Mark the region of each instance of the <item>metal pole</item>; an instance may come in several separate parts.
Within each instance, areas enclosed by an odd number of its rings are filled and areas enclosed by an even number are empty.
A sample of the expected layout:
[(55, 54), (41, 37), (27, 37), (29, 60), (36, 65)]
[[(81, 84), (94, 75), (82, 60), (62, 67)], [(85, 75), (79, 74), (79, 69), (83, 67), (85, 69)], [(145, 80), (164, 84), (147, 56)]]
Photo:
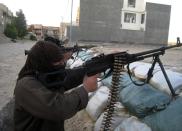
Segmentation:
[(70, 44), (72, 41), (72, 18), (73, 6), (73, 0), (71, 2), (71, 16), (70, 29)]
[(63, 41), (63, 16), (61, 16), (61, 38)]

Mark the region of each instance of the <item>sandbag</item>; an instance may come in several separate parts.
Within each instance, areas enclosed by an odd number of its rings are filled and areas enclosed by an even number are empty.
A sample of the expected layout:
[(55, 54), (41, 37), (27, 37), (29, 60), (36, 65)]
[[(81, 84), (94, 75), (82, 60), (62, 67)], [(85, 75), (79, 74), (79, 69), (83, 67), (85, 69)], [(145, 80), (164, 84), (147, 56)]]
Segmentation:
[[(124, 88), (131, 84), (132, 84), (132, 82), (129, 77), (128, 73), (124, 72), (121, 72), (119, 86), (119, 93), (121, 89), (122, 91), (122, 88)], [(110, 75), (110, 76), (102, 80), (103, 85), (109, 87), (110, 88), (112, 84), (112, 75)]]
[(136, 118), (137, 117), (131, 116), (133, 117), (128, 118), (122, 122), (121, 123), (114, 131), (152, 131), (150, 127), (149, 127), (144, 123), (143, 123)]
[(85, 61), (89, 60), (94, 56), (92, 54), (88, 54), (86, 55), (85, 55), (79, 58), (82, 60)]
[[(158, 73), (157, 71), (151, 79), (149, 83), (154, 87), (169, 94), (171, 94), (171, 92), (166, 81), (164, 76), (162, 72), (163, 71), (159, 71)], [(166, 72), (171, 83), (173, 88), (176, 92), (177, 93), (179, 93), (181, 88), (182, 88), (182, 74), (175, 72), (174, 72), (170, 70), (166, 70)]]
[(93, 54), (94, 52), (95, 51), (88, 49), (90, 50), (86, 50), (87, 53)]
[[(144, 79), (145, 80), (147, 78), (149, 69), (150, 69), (152, 64), (146, 63), (143, 64), (138, 66), (134, 69), (133, 68), (134, 76), (137, 78), (143, 80)], [(161, 70), (159, 66), (156, 64), (152, 73), (153, 75), (157, 72)]]
[(82, 65), (84, 62), (84, 61), (79, 58), (80, 59), (78, 59), (71, 64), (70, 67), (71, 69)]
[(171, 99), (170, 96), (161, 91), (158, 90), (152, 87), (148, 84), (146, 84), (142, 86), (137, 86), (132, 83), (128, 86), (122, 89), (122, 90), (119, 95), (119, 101), (125, 106), (126, 106), (131, 113), (132, 114), (140, 118), (142, 118), (148, 115), (161, 110), (165, 109), (170, 102)]
[(87, 50), (83, 51), (80, 51), (78, 54), (76, 53), (73, 54), (73, 57), (77, 57), (83, 60), (84, 61), (85, 61), (93, 57), (93, 51), (89, 50), (85, 51)]
[[(129, 73), (123, 72), (122, 72), (120, 76), (120, 84), (119, 89), (120, 87), (119, 92), (123, 89), (127, 87), (132, 84), (133, 84), (133, 83), (130, 78), (128, 74)], [(132, 77), (132, 79), (133, 79), (133, 78)]]
[[(112, 118), (113, 122), (112, 120), (111, 128), (114, 129), (124, 120), (127, 118), (131, 117), (130, 116), (128, 112), (124, 106), (119, 102), (117, 103), (116, 103), (115, 107), (115, 111)], [(103, 117), (105, 112), (100, 115), (100, 116), (97, 120), (94, 126), (94, 131), (100, 131), (101, 126), (102, 127), (101, 123), (102, 125)]]
[(93, 96), (92, 96), (87, 105), (86, 110), (91, 118), (95, 121), (97, 120), (97, 119), (101, 114), (104, 110), (107, 104), (109, 94), (109, 90), (108, 87), (104, 86), (101, 86)]
[[(129, 64), (129, 68), (131, 73), (135, 73), (133, 72), (135, 68), (141, 65), (144, 65), (146, 63), (142, 62), (134, 62)], [(127, 65), (124, 67), (127, 68)]]
[(79, 53), (77, 53), (77, 52), (73, 54), (73, 57), (79, 57), (79, 58), (83, 56), (88, 54), (85, 50), (83, 51), (79, 51)]
[[(171, 92), (166, 81), (164, 76), (161, 70), (161, 69), (158, 64), (156, 64), (154, 69), (153, 72), (153, 76), (149, 82), (152, 86), (156, 88), (169, 94), (171, 94)], [(147, 74), (149, 69), (151, 66), (151, 64), (147, 63), (137, 63), (133, 62), (130, 68), (132, 71), (133, 69), (133, 73), (136, 78), (144, 80), (145, 79), (146, 79), (148, 74)], [(182, 74), (175, 72), (174, 72), (170, 70), (166, 70), (166, 72), (170, 81), (172, 85), (174, 90), (178, 93), (181, 91), (182, 83)]]
[(81, 65), (86, 61), (90, 59), (94, 56), (92, 53), (92, 51), (80, 51), (78, 54), (76, 53), (73, 54), (73, 59), (69, 59), (67, 62), (67, 66), (71, 68), (77, 67)]
[(146, 123), (147, 125), (151, 127), (152, 131), (181, 131), (182, 129), (181, 123), (182, 121), (182, 97), (179, 97), (179, 98), (175, 100), (172, 102), (171, 103), (165, 110), (155, 113), (149, 116), (146, 116), (142, 121)]
[(112, 80), (112, 75), (111, 75), (109, 76), (106, 78), (105, 78), (101, 81), (103, 85), (109, 87), (110, 89)]
[(73, 59), (69, 59), (66, 63), (66, 66), (68, 67), (72, 66), (70, 65), (73, 64), (74, 60)]

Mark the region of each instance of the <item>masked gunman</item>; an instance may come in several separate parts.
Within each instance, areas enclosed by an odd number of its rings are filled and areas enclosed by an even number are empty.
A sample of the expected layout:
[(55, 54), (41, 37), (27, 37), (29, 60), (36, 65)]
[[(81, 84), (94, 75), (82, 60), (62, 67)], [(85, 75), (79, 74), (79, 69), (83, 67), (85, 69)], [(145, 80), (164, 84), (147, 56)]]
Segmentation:
[[(39, 74), (49, 73), (54, 72), (65, 69), (65, 64), (68, 58), (67, 54), (61, 50), (59, 46), (49, 41), (38, 41), (30, 50), (27, 57), (25, 64), (20, 71), (18, 77), (16, 85), (14, 92), (15, 96), (14, 121), (14, 130), (17, 131), (64, 131), (64, 121), (72, 117), (79, 111), (85, 108), (88, 102), (88, 93), (96, 90), (97, 86), (97, 75), (89, 77), (85, 76), (83, 77), (78, 73), (77, 77), (69, 81), (69, 86), (62, 87), (58, 84), (50, 87), (46, 87), (39, 79)], [(48, 82), (54, 81), (58, 79), (62, 79), (63, 78), (52, 77)], [(83, 86), (75, 87), (83, 83)], [(71, 91), (67, 91), (71, 89)]]

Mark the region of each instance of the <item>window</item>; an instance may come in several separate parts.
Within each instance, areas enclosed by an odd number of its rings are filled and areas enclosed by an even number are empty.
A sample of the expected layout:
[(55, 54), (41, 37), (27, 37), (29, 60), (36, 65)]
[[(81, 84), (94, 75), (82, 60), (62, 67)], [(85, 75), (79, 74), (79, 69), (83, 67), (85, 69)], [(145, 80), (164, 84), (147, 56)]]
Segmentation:
[(125, 13), (124, 16), (124, 22), (127, 23), (136, 23), (136, 14), (134, 13)]
[(134, 9), (136, 1), (137, 0), (128, 0), (128, 7), (133, 7)]
[(141, 24), (144, 24), (145, 18), (145, 14), (141, 14)]

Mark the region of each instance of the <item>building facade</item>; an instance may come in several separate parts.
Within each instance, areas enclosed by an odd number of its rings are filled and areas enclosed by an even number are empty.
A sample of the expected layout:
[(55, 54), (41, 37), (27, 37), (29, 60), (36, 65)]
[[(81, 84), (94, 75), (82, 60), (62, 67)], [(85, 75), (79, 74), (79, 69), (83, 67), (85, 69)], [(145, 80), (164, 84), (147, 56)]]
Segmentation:
[[(86, 0), (80, 0), (80, 13), (79, 26), (72, 27), (72, 40), (79, 41), (77, 40), (86, 41), (95, 41), (110, 42), (133, 43), (141, 43), (162, 44), (167, 44), (168, 40), (169, 28), (170, 20), (171, 6), (167, 5), (152, 3), (147, 3), (143, 0)], [(69, 38), (69, 31), (67, 34)], [(69, 26), (68, 29), (69, 30)]]
[(35, 34), (37, 39), (39, 40), (44, 39), (45, 36), (47, 35), (52, 36), (56, 38), (60, 38), (60, 27), (46, 26), (44, 26), (40, 24), (33, 24), (28, 26), (28, 31), (34, 33)]
[(67, 26), (70, 26), (70, 23), (62, 22), (60, 24), (60, 39), (64, 40), (65, 39), (67, 38), (67, 34), (68, 30), (67, 31)]
[(5, 28), (7, 24), (7, 23), (11, 23), (11, 20), (13, 16), (13, 14), (8, 8), (8, 7), (1, 3), (0, 4), (0, 33), (3, 33)]

